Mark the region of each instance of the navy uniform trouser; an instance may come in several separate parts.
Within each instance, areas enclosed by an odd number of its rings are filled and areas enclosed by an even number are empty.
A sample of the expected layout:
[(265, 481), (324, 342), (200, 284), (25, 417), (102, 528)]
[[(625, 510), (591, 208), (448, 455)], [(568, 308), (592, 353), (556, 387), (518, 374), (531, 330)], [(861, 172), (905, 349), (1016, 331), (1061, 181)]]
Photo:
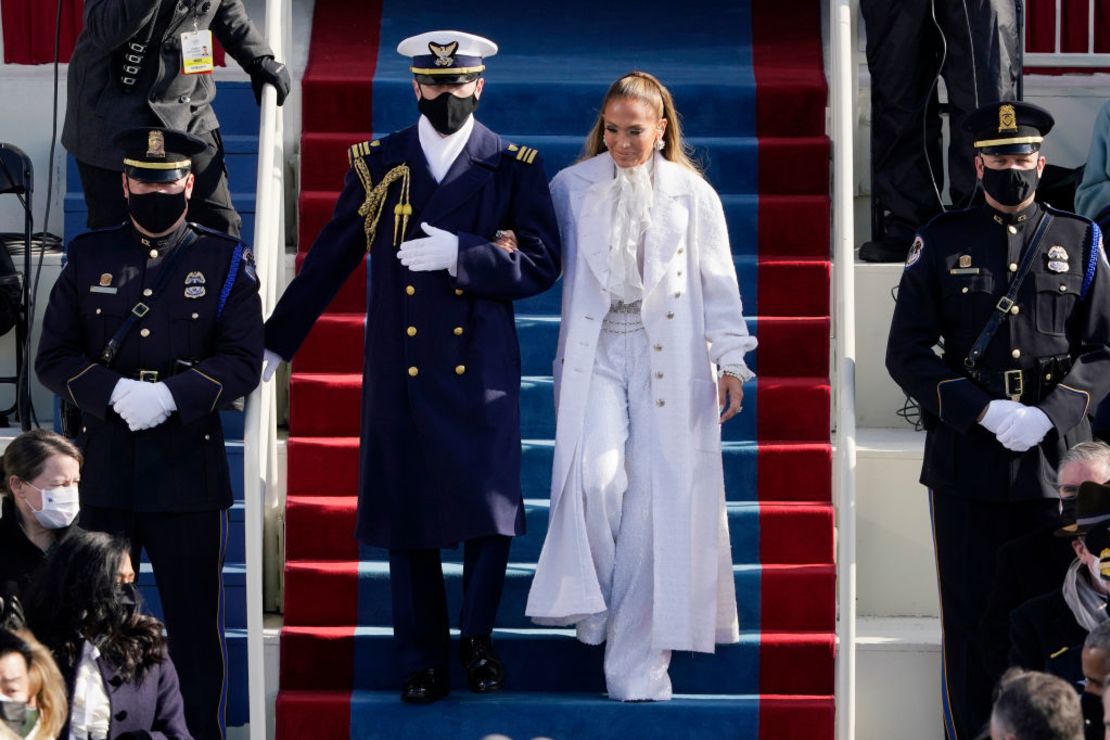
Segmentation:
[(140, 552), (145, 550), (154, 572), (168, 637), (170, 655), (178, 672), (186, 722), (193, 737), (199, 740), (223, 738), (226, 727), (227, 678), (224, 627), (225, 608), (222, 573), (228, 530), (228, 510), (179, 513), (152, 513), (96, 507), (81, 507), (80, 524), (86, 530), (107, 532), (130, 540), (134, 567), (138, 572)]
[[(448, 665), (450, 639), (447, 600), (439, 549), (390, 549), (389, 554), (394, 633), (398, 666), (403, 677), (426, 668), (443, 668)], [(488, 634), (492, 631), (501, 596), (512, 537), (492, 535), (465, 541), (464, 546), (464, 561), (463, 590), (459, 621), (460, 633), (465, 636), (478, 636)]]
[[(232, 204), (227, 175), (224, 149), (219, 129), (198, 135), (208, 144), (205, 151), (192, 157), (192, 171), (195, 176), (194, 190), (190, 199), (187, 220), (238, 237), (241, 229), (241, 219)], [(123, 191), (120, 171), (101, 168), (78, 160), (77, 163), (87, 207), (87, 225), (90, 230), (115, 226), (128, 220), (129, 216)]]
[(1010, 502), (978, 501), (957, 496), (941, 490), (929, 492), (942, 618), (942, 699), (946, 734), (949, 740), (973, 740), (989, 720), (992, 701), (993, 683), (987, 669), (981, 642), (981, 624), (989, 596), (994, 589), (997, 550), (1006, 542), (1056, 522), (1058, 503), (1056, 499)]

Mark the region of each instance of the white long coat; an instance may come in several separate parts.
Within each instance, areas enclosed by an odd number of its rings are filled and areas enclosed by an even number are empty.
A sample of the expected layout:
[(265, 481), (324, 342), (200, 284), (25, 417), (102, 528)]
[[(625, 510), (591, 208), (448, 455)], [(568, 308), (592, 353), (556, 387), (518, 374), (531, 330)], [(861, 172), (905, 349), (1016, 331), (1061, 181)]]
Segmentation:
[[(721, 201), (706, 180), (656, 154), (651, 221), (644, 243), (642, 319), (650, 346), (654, 422), (645, 432), (653, 437), (652, 465), (654, 568), (653, 648), (713, 652), (715, 644), (738, 641), (738, 623), (726, 517), (714, 364), (740, 364), (757, 341), (747, 333)], [(552, 478), (550, 524), (525, 612), (542, 623), (572, 624), (587, 615), (606, 611), (587, 540), (581, 475), (572, 475), (584, 423), (589, 423), (586, 401), (602, 322), (609, 308), (608, 275), (609, 234), (614, 205), (605, 183), (614, 177), (614, 163), (607, 152), (560, 171), (550, 186), (563, 242), (564, 279), (561, 327), (554, 367), (557, 426)]]

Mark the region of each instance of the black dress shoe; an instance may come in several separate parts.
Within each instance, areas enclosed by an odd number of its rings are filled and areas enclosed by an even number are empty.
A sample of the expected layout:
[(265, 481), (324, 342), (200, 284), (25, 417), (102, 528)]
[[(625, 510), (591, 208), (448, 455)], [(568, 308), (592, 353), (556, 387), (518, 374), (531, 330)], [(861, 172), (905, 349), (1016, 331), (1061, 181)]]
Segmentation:
[(502, 688), (505, 676), (505, 669), (493, 646), (491, 636), (465, 636), (461, 637), (460, 656), (467, 673), (468, 685), (473, 692), (483, 693), (496, 691)]
[(401, 694), (402, 701), (410, 703), (427, 704), (435, 702), (448, 696), (450, 689), (447, 670), (443, 668), (429, 668), (414, 673), (405, 681)]

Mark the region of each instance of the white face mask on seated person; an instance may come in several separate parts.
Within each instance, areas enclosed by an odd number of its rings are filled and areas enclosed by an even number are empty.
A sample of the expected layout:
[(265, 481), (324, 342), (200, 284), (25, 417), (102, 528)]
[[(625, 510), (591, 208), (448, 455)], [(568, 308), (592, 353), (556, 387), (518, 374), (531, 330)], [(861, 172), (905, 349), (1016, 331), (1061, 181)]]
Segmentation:
[(66, 527), (75, 520), (79, 511), (78, 485), (80, 477), (80, 466), (77, 460), (66, 455), (54, 454), (46, 459), (38, 475), (31, 481), (23, 480), (14, 476), (9, 479), (9, 489), (17, 500), (17, 505), (24, 517), (29, 512), (41, 527), (52, 530)]

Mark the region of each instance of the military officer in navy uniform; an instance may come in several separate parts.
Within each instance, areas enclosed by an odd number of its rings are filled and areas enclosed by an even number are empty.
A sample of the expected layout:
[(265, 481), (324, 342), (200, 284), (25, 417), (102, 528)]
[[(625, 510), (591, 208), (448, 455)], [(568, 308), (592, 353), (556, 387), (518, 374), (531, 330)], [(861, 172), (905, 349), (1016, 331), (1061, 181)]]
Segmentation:
[(289, 361), (343, 282), (369, 251), (370, 265), (362, 408), (357, 536), (364, 544), (389, 548), (394, 630), (405, 701), (428, 703), (448, 694), (449, 626), (439, 549), (464, 543), (464, 593), (460, 621), (462, 659), (472, 691), (501, 689), (505, 673), (490, 638), (504, 578), (511, 537), (525, 532), (520, 482), (520, 359), (512, 301), (547, 291), (561, 274), (560, 242), (542, 161), (535, 149), (507, 143), (472, 116), (484, 88), (484, 60), (498, 50), (490, 40), (454, 31), (436, 31), (403, 40), (397, 50), (412, 59), (413, 87), (420, 115), (415, 126), (350, 148), (350, 170), (330, 223), (324, 228), (266, 326), (266, 377), (282, 358)]
[(48, 388), (80, 409), (81, 423), (77, 440), (85, 455), (80, 490), (82, 527), (128, 537), (136, 564), (140, 549), (146, 549), (157, 582), (173, 659), (178, 670), (188, 726), (195, 738), (222, 738), (226, 700), (226, 658), (222, 569), (232, 495), (219, 411), (257, 386), (263, 352), (263, 329), (257, 279), (250, 251), (238, 239), (185, 221), (187, 205), (193, 187), (190, 156), (205, 149), (203, 141), (191, 135), (158, 127), (121, 132), (117, 142), (124, 152), (122, 183), (130, 214), (130, 223), (77, 236), (70, 243), (67, 263), (54, 286), (46, 312), (36, 362), (37, 375)]
[(1046, 163), (1039, 146), (1053, 125), (1053, 116), (1039, 107), (1017, 101), (982, 106), (967, 119), (976, 151), (975, 166), (985, 194), (985, 205), (939, 215), (919, 231), (907, 257), (889, 337), (886, 364), (892, 378), (922, 406), (927, 432), (921, 482), (929, 488), (942, 614), (945, 724), (949, 738), (973, 738), (990, 715), (991, 688), (976, 630), (993, 587), (996, 551), (1003, 543), (1045, 525), (1058, 511), (1056, 472), (1062, 454), (1077, 443), (1091, 438), (1089, 418), (1110, 386), (1110, 274), (1098, 228), (1090, 220), (1033, 202), (1037, 183)]

